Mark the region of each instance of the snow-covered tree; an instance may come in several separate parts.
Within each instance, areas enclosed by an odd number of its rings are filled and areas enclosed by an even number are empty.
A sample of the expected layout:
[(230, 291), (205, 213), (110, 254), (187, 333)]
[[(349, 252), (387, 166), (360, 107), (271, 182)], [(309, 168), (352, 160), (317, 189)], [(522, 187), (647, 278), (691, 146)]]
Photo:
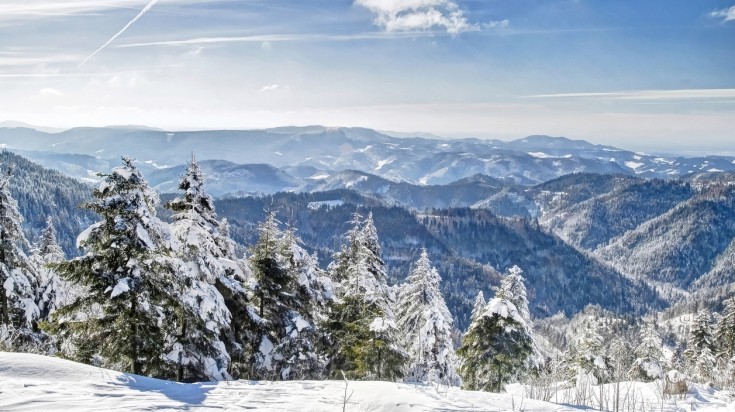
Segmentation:
[(323, 299), (319, 271), (315, 261), (299, 246), (299, 240), (292, 231), (283, 232), (279, 229), (275, 214), (271, 211), (259, 227), (259, 241), (252, 249), (250, 260), (255, 283), (253, 301), (263, 322), (256, 330), (254, 344), (255, 359), (252, 370), (253, 377), (263, 378), (290, 379), (319, 378), (323, 372), (324, 359), (317, 353), (316, 346), (319, 336), (315, 315), (319, 301)]
[(433, 382), (449, 385), (459, 385), (459, 378), (456, 371), (457, 361), (451, 335), (452, 335), (453, 318), (439, 289), (441, 278), (436, 269), (432, 267), (426, 249), (423, 249), (420, 257), (405, 283), (400, 289), (397, 307), (397, 315), (398, 325), (403, 335), (403, 344), (409, 355), (409, 361), (406, 378), (420, 382)]
[(400, 343), (393, 308), (394, 299), (387, 284), (387, 271), (381, 257), (377, 234), (371, 213), (363, 223), (359, 215), (354, 215), (353, 228), (346, 233), (347, 242), (337, 254), (329, 269), (332, 278), (336, 283), (336, 300), (331, 306), (326, 326), (330, 335), (330, 341), (326, 351), (329, 355), (328, 373), (333, 377), (340, 377), (342, 370), (352, 379), (361, 379), (395, 380), (403, 375), (403, 369), (408, 356)]
[(603, 345), (604, 341), (603, 338), (594, 327), (588, 326), (584, 331), (575, 344), (576, 352), (577, 380), (581, 377), (589, 380), (593, 384), (605, 383), (609, 381), (612, 373), (612, 361), (610, 355)]
[(715, 332), (714, 339), (716, 343), (716, 353), (718, 358), (725, 362), (730, 362), (735, 356), (735, 297), (724, 301), (724, 309), (722, 313)]
[(687, 348), (684, 352), (684, 356), (686, 361), (686, 366), (690, 375), (695, 379), (701, 382), (709, 382), (713, 377), (712, 373), (716, 363), (716, 359), (713, 350), (711, 315), (707, 310), (703, 310), (697, 316), (691, 326), (687, 343)]
[(176, 326), (176, 312), (180, 310), (176, 261), (169, 256), (169, 229), (155, 214), (158, 199), (130, 158), (123, 158), (123, 165), (115, 168), (93, 192), (94, 199), (82, 206), (101, 215), (102, 219), (81, 233), (77, 240), (78, 246), (86, 252), (83, 256), (55, 265), (57, 270), (66, 280), (86, 287), (86, 293), (79, 295), (74, 302), (59, 309), (54, 316), (64, 337), (70, 339), (77, 347), (76, 358), (86, 362), (96, 359), (105, 365), (129, 372), (160, 377), (172, 377), (172, 363), (167, 356), (172, 348), (168, 344)]
[(505, 298), (511, 301), (515, 306), (521, 316), (529, 327), (531, 327), (531, 320), (529, 308), (529, 303), (527, 297), (527, 291), (524, 283), (523, 270), (516, 265), (515, 265), (508, 269), (504, 277), (502, 278), (500, 288), (505, 295)]
[[(37, 269), (27, 257), (21, 248), (28, 247), (28, 243), (22, 231), (22, 217), (19, 212), (17, 203), (10, 194), (9, 185), (11, 177), (11, 170), (3, 168), (0, 172), (0, 345), (17, 347), (33, 336), (40, 313), (35, 301), (35, 293), (38, 286), (38, 276)], [(12, 338), (13, 343), (9, 342)]]
[(632, 376), (645, 382), (663, 378), (665, 362), (662, 348), (663, 344), (659, 335), (654, 325), (645, 325), (641, 330), (641, 340), (633, 352), (635, 357), (631, 371)]
[(662, 378), (664, 371), (664, 360), (662, 349), (662, 340), (655, 328), (654, 324), (646, 324), (641, 331), (640, 344), (635, 348), (634, 353), (636, 358), (631, 373), (632, 377), (645, 381), (649, 381)]
[(480, 390), (498, 392), (502, 390), (505, 384), (514, 381), (526, 373), (529, 358), (533, 352), (533, 340), (529, 330), (524, 320), (513, 303), (506, 298), (501, 287), (496, 296), (488, 302), (483, 312), (470, 326), (464, 337), (462, 345), (457, 351), (462, 361), (460, 369), (460, 375), (463, 380), (463, 387), (470, 390)]
[(482, 313), (487, 303), (485, 300), (483, 292), (479, 291), (476, 297), (474, 302), (473, 307), (471, 314), (471, 322), (474, 322)]
[(183, 261), (178, 273), (183, 289), (181, 293), (183, 306), (179, 313), (179, 328), (174, 351), (169, 355), (179, 364), (178, 375), (179, 381), (190, 377), (222, 380), (231, 378), (228, 373), (230, 358), (227, 346), (236, 354), (240, 348), (236, 342), (223, 342), (224, 337), (231, 336), (231, 312), (218, 288), (224, 285), (237, 289), (239, 280), (244, 280), (244, 274), (236, 262), (233, 249), (226, 233), (221, 235), (220, 230), (226, 223), (218, 222), (213, 200), (204, 189), (204, 176), (197, 162), (192, 159), (179, 185), (184, 194), (165, 205), (174, 212), (171, 225), (172, 243), (175, 253)]
[(50, 316), (60, 307), (70, 303), (75, 295), (79, 291), (75, 291), (68, 282), (64, 281), (51, 266), (64, 260), (65, 256), (63, 251), (57, 242), (56, 237), (56, 233), (51, 216), (47, 220), (47, 224), (38, 241), (34, 246), (30, 258), (34, 265), (38, 268), (39, 280), (38, 287), (36, 293), (36, 303), (40, 312), (40, 319), (49, 320)]

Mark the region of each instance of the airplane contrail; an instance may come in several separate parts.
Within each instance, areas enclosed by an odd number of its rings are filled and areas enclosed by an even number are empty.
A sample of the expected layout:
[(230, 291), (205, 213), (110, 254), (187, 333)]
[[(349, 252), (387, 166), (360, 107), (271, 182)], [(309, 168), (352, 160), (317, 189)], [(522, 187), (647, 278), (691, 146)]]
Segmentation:
[(83, 61), (79, 64), (78, 68), (82, 67), (86, 63), (123, 33), (133, 24), (139, 19), (155, 5), (159, 0), (152, 0), (130, 21), (119, 31), (114, 35), (110, 39), (91, 54)]

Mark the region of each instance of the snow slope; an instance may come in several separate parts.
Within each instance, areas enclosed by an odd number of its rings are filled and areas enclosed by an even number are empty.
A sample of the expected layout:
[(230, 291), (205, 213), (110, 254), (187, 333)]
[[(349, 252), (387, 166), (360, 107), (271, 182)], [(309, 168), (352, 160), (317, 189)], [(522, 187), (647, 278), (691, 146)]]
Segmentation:
[[(181, 384), (112, 371), (56, 358), (29, 354), (0, 352), (0, 411), (98, 411), (243, 410), (292, 411), (342, 411), (346, 383), (342, 381), (314, 381), (262, 382), (246, 381)], [(465, 391), (454, 388), (381, 382), (349, 381), (346, 395), (352, 394), (346, 406), (346, 411), (508, 411), (521, 410), (531, 412), (590, 410), (584, 407), (576, 408), (567, 404), (558, 405), (524, 398), (522, 385), (510, 385), (509, 393), (501, 394)], [(698, 385), (691, 388), (685, 399), (668, 401), (661, 405), (655, 384), (625, 383), (636, 387), (631, 391), (638, 393), (640, 405), (647, 410), (682, 411), (696, 410), (700, 412), (735, 410), (735, 404), (728, 394)], [(562, 403), (567, 403), (578, 396), (573, 388), (569, 394), (560, 393), (554, 396)], [(594, 398), (590, 391), (590, 402)]]
[[(341, 411), (346, 383), (338, 381), (255, 382), (251, 381), (181, 384), (112, 371), (55, 358), (28, 354), (0, 352), (0, 411), (121, 411), (144, 410), (152, 411), (183, 410), (242, 410), (295, 411)], [(348, 383), (348, 394), (353, 393), (345, 410), (350, 411), (427, 411), (431, 410), (472, 411), (508, 411), (520, 408), (521, 400), (519, 396), (464, 391), (452, 388), (379, 382), (352, 382)], [(522, 404), (525, 411), (570, 411), (574, 408), (525, 399)]]

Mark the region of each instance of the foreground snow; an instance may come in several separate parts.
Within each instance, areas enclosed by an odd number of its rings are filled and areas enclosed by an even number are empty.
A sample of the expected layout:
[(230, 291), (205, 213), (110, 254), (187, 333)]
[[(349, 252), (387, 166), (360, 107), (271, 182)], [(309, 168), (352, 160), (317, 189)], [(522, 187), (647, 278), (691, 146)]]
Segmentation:
[[(239, 410), (248, 409), (278, 411), (342, 411), (346, 383), (338, 381), (253, 382), (246, 381), (211, 383), (181, 384), (112, 371), (54, 358), (37, 355), (0, 352), (0, 411), (26, 410), (122, 411), (141, 410)], [(465, 391), (453, 388), (377, 382), (349, 382), (348, 394), (353, 393), (346, 407), (346, 411), (423, 411), (432, 410), (455, 411), (572, 411), (575, 407), (523, 399), (521, 386), (515, 385), (507, 395)], [(735, 410), (735, 404), (728, 405), (722, 394), (698, 388), (687, 397), (699, 410)], [(664, 410), (690, 410), (691, 403), (679, 401), (674, 409), (667, 406)]]

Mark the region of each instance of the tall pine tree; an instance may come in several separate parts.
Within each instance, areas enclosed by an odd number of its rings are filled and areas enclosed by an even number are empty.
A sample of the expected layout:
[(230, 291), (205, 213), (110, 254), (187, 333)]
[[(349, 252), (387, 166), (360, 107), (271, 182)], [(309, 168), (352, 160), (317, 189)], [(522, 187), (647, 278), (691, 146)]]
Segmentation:
[(231, 333), (231, 313), (217, 285), (230, 285), (244, 279), (244, 274), (237, 264), (224, 234), (220, 234), (220, 229), (223, 225), (217, 218), (213, 200), (204, 189), (204, 176), (198, 164), (193, 157), (179, 185), (184, 194), (165, 205), (173, 211), (171, 230), (174, 250), (183, 263), (178, 273), (183, 289), (181, 293), (183, 305), (178, 316), (179, 331), (176, 337), (175, 353), (171, 354), (179, 365), (177, 374), (179, 380), (195, 378), (229, 379), (230, 356), (227, 349), (234, 353), (241, 349), (236, 342), (224, 342)]
[(56, 232), (51, 217), (48, 217), (46, 227), (42, 233), (38, 242), (34, 245), (30, 259), (38, 267), (39, 279), (38, 288), (36, 292), (36, 302), (40, 312), (40, 318), (44, 320), (49, 320), (50, 316), (54, 312), (60, 307), (70, 303), (75, 293), (71, 286), (58, 275), (51, 265), (62, 262), (65, 258), (63, 251), (57, 242), (56, 237)]
[(321, 339), (317, 321), (319, 306), (324, 304), (323, 278), (314, 259), (301, 248), (300, 241), (293, 230), (280, 231), (274, 212), (270, 212), (259, 227), (259, 241), (252, 249), (250, 260), (255, 283), (253, 300), (259, 316), (263, 321), (256, 330), (255, 337), (253, 376), (257, 378), (286, 379), (314, 379), (322, 377), (325, 361), (317, 352), (317, 342)]
[(0, 169), (0, 346), (4, 346), (8, 349), (19, 348), (35, 339), (36, 323), (40, 313), (35, 301), (35, 293), (38, 286), (38, 276), (37, 269), (27, 257), (22, 248), (28, 248), (28, 243), (21, 229), (22, 218), (19, 212), (17, 203), (10, 193), (9, 184), (11, 177), (11, 169)]
[(353, 221), (353, 228), (346, 233), (347, 242), (336, 255), (330, 267), (331, 278), (336, 282), (336, 300), (330, 309), (327, 325), (331, 343), (327, 349), (329, 359), (328, 372), (331, 377), (340, 378), (342, 370), (349, 378), (356, 379), (394, 380), (403, 376), (404, 365), (408, 356), (400, 343), (393, 308), (394, 301), (387, 283), (387, 271), (380, 255), (380, 249), (376, 229), (371, 215), (363, 222), (357, 213)]
[(66, 280), (85, 287), (86, 292), (69, 305), (57, 310), (56, 315), (62, 335), (77, 346), (77, 359), (88, 363), (97, 358), (104, 365), (128, 372), (166, 378), (173, 377), (173, 361), (166, 356), (172, 348), (175, 324), (172, 320), (180, 309), (176, 261), (170, 257), (168, 227), (154, 215), (158, 199), (130, 158), (123, 158), (123, 165), (115, 168), (93, 192), (94, 200), (82, 206), (101, 215), (102, 220), (85, 230), (77, 239), (78, 246), (86, 252), (83, 256), (54, 266)]
[(452, 340), (453, 319), (439, 289), (441, 278), (436, 269), (431, 264), (426, 249), (423, 249), (420, 258), (416, 263), (405, 284), (400, 289), (397, 307), (397, 317), (399, 328), (403, 335), (403, 343), (410, 357), (406, 377), (411, 380), (421, 382), (431, 382), (455, 386), (460, 383), (456, 370), (457, 361)]

